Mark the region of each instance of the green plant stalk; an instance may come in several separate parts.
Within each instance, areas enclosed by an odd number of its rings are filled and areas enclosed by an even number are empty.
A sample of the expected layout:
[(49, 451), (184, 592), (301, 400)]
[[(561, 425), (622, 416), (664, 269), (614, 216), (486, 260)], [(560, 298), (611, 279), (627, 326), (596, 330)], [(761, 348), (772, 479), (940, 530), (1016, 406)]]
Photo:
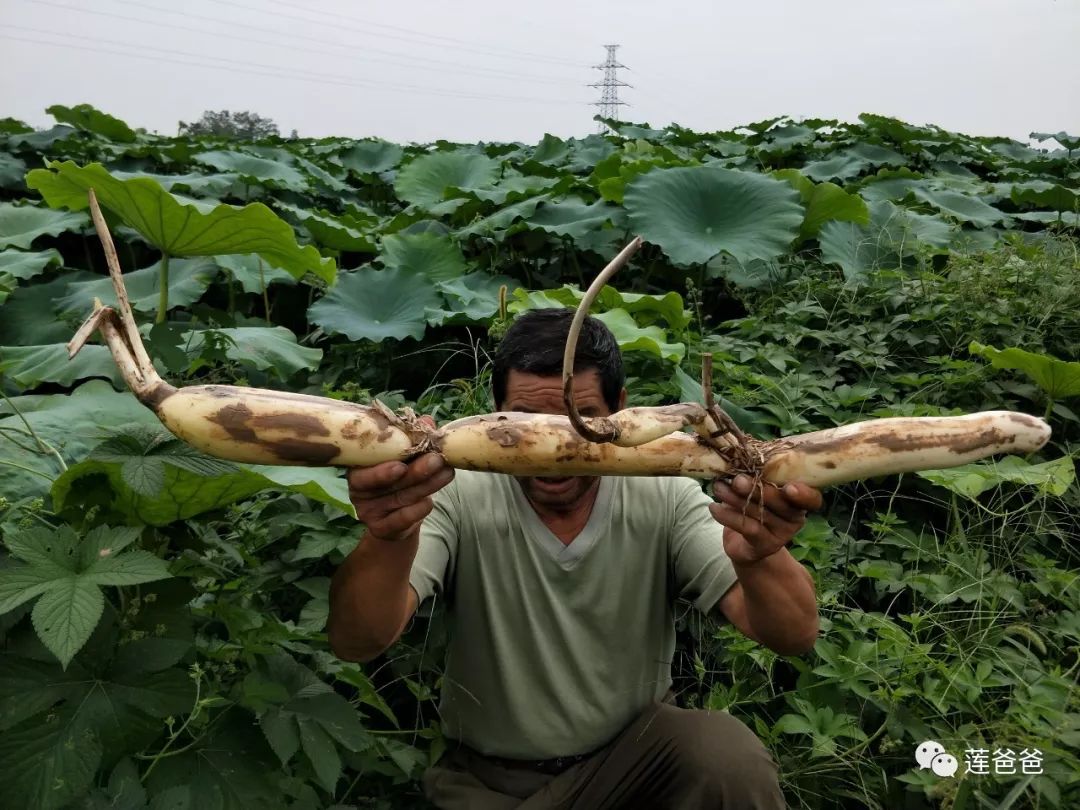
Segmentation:
[(260, 284), (264, 307), (264, 314), (267, 325), (271, 327), (271, 317), (267, 286), (265, 279), (263, 261), (260, 256), (258, 260)]
[(0, 389), (0, 394), (26, 427), (26, 431), (37, 443), (42, 454), (51, 454), (56, 458), (62, 471), (67, 471), (67, 465), (56, 449), (46, 442), (38, 435), (24, 415), (15, 403)]
[(179, 754), (191, 747), (195, 741), (171, 753), (167, 753), (169, 748), (184, 731), (190, 723), (201, 711), (200, 703), (202, 675), (200, 670), (195, 680), (196, 693), (192, 711), (185, 720), (181, 727), (171, 734), (168, 740), (161, 750), (153, 756), (149, 766), (141, 776), (141, 781), (144, 783), (156, 765), (163, 757)]
[(161, 265), (159, 277), (159, 299), (155, 322), (160, 324), (165, 322), (168, 309), (168, 292), (169, 270), (169, 255), (163, 252), (161, 260)]
[(13, 462), (2, 459), (0, 459), (0, 465), (12, 467), (43, 478), (51, 482), (55, 480), (46, 474), (32, 468)]

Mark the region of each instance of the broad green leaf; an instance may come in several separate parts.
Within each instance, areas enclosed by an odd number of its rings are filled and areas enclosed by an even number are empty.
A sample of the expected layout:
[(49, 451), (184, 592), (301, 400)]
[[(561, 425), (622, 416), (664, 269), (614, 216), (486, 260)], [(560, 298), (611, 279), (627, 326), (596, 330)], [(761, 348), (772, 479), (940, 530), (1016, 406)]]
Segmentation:
[(340, 334), (352, 340), (368, 340), (379, 342), (388, 339), (422, 338), (426, 329), (425, 308), (438, 306), (441, 302), (440, 296), (431, 282), (413, 272), (393, 269), (380, 270), (362, 269), (345, 275), (336, 286), (308, 309), (308, 320), (330, 334)]
[(118, 367), (106, 347), (99, 345), (85, 345), (76, 357), (69, 359), (66, 344), (53, 344), (41, 346), (0, 346), (0, 373), (27, 389), (33, 388), (43, 382), (52, 382), (68, 386), (78, 381), (94, 377), (105, 377), (119, 388), (124, 384)]
[(329, 595), (330, 579), (326, 577), (315, 577), (295, 582), (294, 585), (312, 597), (302, 608), (297, 624), (299, 628), (317, 633), (324, 631), (329, 615)]
[(58, 669), (55, 663), (23, 658), (11, 653), (0, 654), (0, 731), (4, 731), (48, 709), (68, 697), (79, 688), (78, 675), (73, 670), (66, 673)]
[(136, 141), (136, 133), (123, 121), (113, 116), (98, 110), (89, 104), (80, 104), (73, 107), (66, 107), (62, 105), (52, 105), (45, 110), (61, 124), (66, 124), (104, 137), (110, 140), (125, 143), (130, 143)]
[(31, 205), (18, 205), (0, 201), (0, 248), (14, 247), (29, 250), (33, 241), (44, 235), (55, 236), (65, 232), (83, 228), (88, 224), (88, 217), (84, 214), (72, 212), (61, 212)]
[(644, 351), (678, 364), (685, 354), (686, 348), (683, 343), (668, 343), (666, 331), (657, 326), (639, 327), (629, 313), (621, 309), (612, 309), (594, 316), (609, 328), (615, 336), (621, 351)]
[(1007, 456), (995, 461), (968, 464), (948, 469), (918, 472), (919, 476), (970, 499), (976, 499), (984, 492), (1005, 483), (1034, 487), (1044, 494), (1060, 497), (1074, 484), (1076, 475), (1073, 457), (1066, 456), (1047, 462), (1032, 464), (1017, 456)]
[(118, 555), (103, 555), (82, 573), (81, 579), (100, 585), (133, 585), (156, 581), (170, 576), (167, 564), (161, 559), (146, 551), (134, 550)]
[(102, 747), (93, 731), (84, 724), (69, 722), (70, 711), (45, 722), (31, 720), (0, 735), (0, 806), (11, 808), (32, 808), (36, 810), (60, 810), (81, 797), (90, 787), (102, 757)]
[(239, 283), (244, 292), (261, 294), (270, 284), (279, 283), (290, 285), (295, 284), (295, 279), (287, 272), (264, 261), (256, 253), (246, 255), (231, 255), (215, 257), (214, 262), (229, 273), (233, 281)]
[(322, 350), (298, 345), (295, 334), (283, 326), (269, 327), (232, 327), (183, 333), (183, 344), (189, 353), (196, 356), (204, 345), (207, 333), (211, 331), (225, 338), (228, 343), (225, 349), (226, 357), (243, 365), (259, 371), (273, 370), (280, 378), (287, 379), (298, 371), (317, 369), (322, 356)]
[(493, 276), (483, 272), (475, 272), (461, 277), (439, 283), (437, 287), (445, 300), (445, 308), (426, 308), (425, 315), (428, 325), (437, 326), (451, 324), (455, 325), (484, 322), (497, 314), (499, 306), (499, 294), (501, 286), (506, 286), (508, 290), (516, 287), (517, 282), (508, 276)]
[(1076, 396), (1080, 396), (1080, 362), (1061, 360), (1046, 354), (1034, 353), (1013, 346), (1002, 350), (973, 341), (969, 346), (969, 352), (985, 357), (996, 368), (1024, 371), (1052, 400)]
[(193, 160), (221, 171), (240, 175), (243, 182), (253, 182), (275, 188), (285, 188), (300, 191), (307, 189), (307, 181), (303, 174), (291, 166), (281, 162), (234, 151), (209, 151), (194, 155)]
[(62, 264), (62, 258), (58, 251), (52, 248), (39, 252), (25, 252), (11, 249), (0, 251), (0, 274), (5, 273), (22, 280), (28, 280), (44, 272), (48, 267)]
[[(596, 312), (614, 309), (621, 309), (642, 317), (648, 325), (658, 317), (662, 319), (672, 328), (681, 329), (687, 326), (691, 319), (690, 313), (685, 309), (683, 299), (678, 293), (669, 292), (661, 296), (650, 294), (622, 292), (610, 286), (605, 286), (595, 300), (592, 311)], [(508, 305), (508, 310), (515, 314), (529, 309), (549, 307), (561, 307), (576, 308), (584, 295), (577, 287), (565, 285), (559, 289), (529, 292), (517, 288), (514, 293), (514, 301)]]
[(401, 161), (403, 154), (402, 148), (395, 144), (379, 140), (362, 140), (353, 143), (350, 147), (338, 154), (337, 158), (344, 167), (358, 174), (376, 174), (393, 168)]
[(324, 210), (308, 210), (283, 203), (276, 203), (277, 207), (294, 215), (311, 234), (313, 239), (318, 243), (333, 250), (372, 253), (376, 253), (375, 236), (379, 222), (378, 216), (356, 210), (350, 214), (334, 215)]
[(180, 201), (151, 179), (139, 178), (122, 181), (112, 177), (99, 163), (80, 167), (74, 163), (52, 161), (47, 169), (35, 169), (28, 175), (27, 185), (41, 192), (50, 207), (80, 211), (88, 207), (87, 190), (93, 187), (101, 204), (157, 247), (172, 256), (200, 256), (255, 253), (298, 278), (309, 272), (332, 284), (337, 273), (333, 260), (321, 257), (313, 246), (300, 247), (290, 226), (261, 203), (253, 203), (241, 208), (220, 204), (208, 214)]
[(114, 170), (110, 172), (114, 178), (122, 181), (138, 177), (147, 178), (157, 183), (166, 191), (175, 191), (210, 200), (228, 196), (240, 182), (237, 174), (211, 174), (191, 173), (179, 175), (132, 171), (132, 172)]
[(271, 707), (259, 715), (259, 724), (270, 746), (278, 757), (282, 765), (287, 765), (300, 748), (300, 738), (298, 726), (292, 713), (284, 711), (276, 707)]
[(869, 223), (870, 215), (866, 202), (857, 194), (850, 194), (832, 183), (826, 182), (814, 186), (806, 206), (806, 214), (800, 229), (800, 238), (804, 240), (817, 237), (823, 225), (829, 221), (846, 221), (864, 225)]
[(226, 715), (215, 718), (215, 722), (187, 748), (174, 756), (162, 759), (145, 782), (150, 793), (157, 796), (170, 789), (187, 787), (190, 793), (190, 808), (200, 810), (250, 810), (254, 807), (275, 808), (282, 805), (282, 797), (271, 775), (277, 772), (276, 760), (259, 731), (254, 726), (250, 713), (237, 709), (226, 709)]
[[(175, 459), (161, 468), (163, 479), (161, 490), (152, 495), (143, 495), (131, 488), (123, 476), (121, 463), (90, 459), (74, 464), (56, 479), (51, 491), (57, 509), (76, 506), (85, 500), (106, 500), (112, 509), (129, 521), (161, 526), (226, 506), (264, 490), (290, 490), (354, 515), (347, 493), (345, 482), (334, 468), (283, 467), (237, 465), (236, 471), (209, 477), (203, 472), (178, 466)], [(90, 485), (98, 475), (104, 475), (109, 488), (104, 492)]]
[(1029, 204), (1062, 212), (1074, 212), (1080, 209), (1080, 192), (1069, 189), (1059, 184), (1042, 181), (1037, 181), (1030, 183), (1013, 185), (1010, 197), (1013, 202), (1019, 204)]
[(798, 194), (784, 181), (747, 172), (707, 167), (656, 169), (628, 185), (625, 197), (631, 227), (649, 241), (659, 245), (676, 264), (687, 265), (706, 262), (723, 250), (740, 260), (773, 257), (785, 252), (797, 234), (804, 217)]
[(954, 232), (949, 224), (935, 217), (919, 215), (898, 207), (886, 200), (869, 204), (870, 220), (865, 226), (852, 222), (830, 221), (821, 226), (819, 236), (822, 262), (839, 264), (849, 281), (861, 281), (877, 270), (899, 269), (911, 260), (920, 247), (943, 248), (948, 246)]
[(843, 181), (855, 178), (869, 166), (868, 162), (854, 154), (837, 154), (827, 158), (806, 164), (801, 171), (808, 177), (819, 182), (830, 181), (835, 179)]
[[(88, 453), (115, 429), (140, 424), (160, 429), (161, 425), (152, 411), (144, 406), (131, 394), (116, 392), (110, 383), (102, 380), (90, 380), (68, 395), (54, 394), (22, 396), (13, 400), (38, 435), (61, 455), (69, 465), (85, 458)], [(0, 463), (0, 492), (17, 492), (32, 496), (47, 494), (53, 480), (60, 472), (57, 461), (49, 454), (32, 454), (17, 446), (11, 439), (16, 436), (24, 445), (26, 437), (17, 432), (25, 429), (22, 419), (11, 411), (7, 403), (0, 401), (0, 452), (0, 459), (17, 459), (20, 465), (39, 472), (35, 475)]]
[(43, 643), (58, 659), (65, 669), (75, 654), (86, 643), (101, 617), (104, 606), (104, 596), (92, 580), (76, 575), (53, 581), (36, 603), (32, 612), (32, 620), (36, 633)]
[(24, 176), (27, 170), (26, 164), (20, 159), (11, 154), (0, 153), (0, 188), (8, 188), (22, 190)]
[(558, 202), (543, 202), (525, 221), (530, 227), (558, 235), (571, 237), (576, 240), (584, 238), (590, 233), (603, 229), (611, 219), (621, 219), (622, 210), (601, 200), (588, 204), (577, 198), (569, 198)]
[(333, 742), (323, 729), (317, 722), (299, 715), (295, 720), (298, 724), (301, 744), (305, 754), (312, 766), (320, 783), (325, 790), (333, 794), (342, 769), (341, 759)]
[(157, 496), (164, 487), (166, 466), (172, 466), (195, 474), (211, 477), (218, 475), (226, 475), (236, 472), (239, 468), (230, 462), (205, 456), (189, 445), (160, 429), (150, 429), (136, 426), (109, 438), (93, 449), (89, 455), (90, 460), (119, 464), (121, 476), (125, 484), (137, 494), (149, 497)]
[(448, 237), (429, 232), (386, 235), (382, 240), (381, 261), (386, 268), (425, 278), (435, 282), (443, 282), (461, 277), (467, 272), (468, 267), (459, 247)]
[[(208, 258), (191, 259), (170, 259), (168, 271), (169, 309), (188, 306), (200, 299), (220, 272), (218, 265)], [(66, 294), (56, 300), (55, 306), (60, 314), (88, 315), (92, 309), (94, 298), (100, 298), (105, 305), (116, 306), (115, 290), (110, 277), (99, 277), (91, 281), (79, 281), (69, 283)], [(123, 274), (124, 282), (132, 308), (138, 312), (156, 312), (159, 300), (161, 265), (160, 260), (147, 267)]]
[(47, 591), (55, 578), (64, 574), (62, 569), (56, 568), (49, 570), (42, 567), (37, 568), (22, 566), (0, 566), (0, 615), (7, 613)]
[(917, 198), (962, 222), (968, 222), (980, 228), (988, 228), (1009, 218), (1006, 214), (981, 200), (956, 191), (932, 189), (917, 187), (912, 191)]
[(483, 155), (466, 153), (458, 151), (446, 151), (423, 155), (415, 158), (400, 169), (395, 182), (395, 192), (399, 198), (413, 204), (425, 206), (442, 201), (448, 188), (485, 188), (494, 185), (499, 171), (499, 163)]

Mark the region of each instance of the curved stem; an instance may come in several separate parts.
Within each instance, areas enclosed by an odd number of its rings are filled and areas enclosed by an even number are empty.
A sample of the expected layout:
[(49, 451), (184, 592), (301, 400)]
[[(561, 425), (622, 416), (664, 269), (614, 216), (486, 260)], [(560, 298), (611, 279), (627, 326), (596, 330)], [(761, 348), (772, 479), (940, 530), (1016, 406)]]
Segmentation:
[(34, 439), (38, 446), (42, 454), (51, 454), (56, 458), (62, 471), (67, 471), (67, 465), (57, 450), (50, 444), (42, 439), (32, 426), (13, 400), (0, 389), (0, 394), (26, 427), (26, 433)]
[(564, 401), (573, 427), (582, 436), (593, 442), (600, 443), (613, 441), (618, 435), (618, 429), (612, 424), (605, 432), (597, 432), (584, 422), (577, 409), (573, 394), (573, 378), (574, 360), (581, 327), (595, 298), (611, 277), (628, 262), (630, 258), (642, 245), (642, 237), (635, 237), (601, 272), (586, 291), (577, 309), (568, 334), (563, 358), (563, 387)]

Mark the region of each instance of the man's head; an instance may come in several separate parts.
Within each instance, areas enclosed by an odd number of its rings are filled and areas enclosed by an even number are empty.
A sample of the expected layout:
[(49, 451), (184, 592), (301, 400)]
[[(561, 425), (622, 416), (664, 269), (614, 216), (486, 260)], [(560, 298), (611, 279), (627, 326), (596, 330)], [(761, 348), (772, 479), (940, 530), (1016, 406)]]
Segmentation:
[[(529, 311), (520, 316), (509, 329), (496, 351), (493, 364), (493, 394), (497, 410), (542, 413), (565, 414), (561, 379), (564, 349), (574, 311), (553, 308)], [(624, 373), (621, 354), (614, 336), (604, 324), (595, 318), (587, 317), (583, 323), (575, 356), (575, 401), (581, 414), (586, 417), (608, 415), (625, 407)], [(534, 504), (554, 509), (572, 507), (596, 482), (595, 478), (562, 478), (550, 477), (518, 477), (522, 487)]]

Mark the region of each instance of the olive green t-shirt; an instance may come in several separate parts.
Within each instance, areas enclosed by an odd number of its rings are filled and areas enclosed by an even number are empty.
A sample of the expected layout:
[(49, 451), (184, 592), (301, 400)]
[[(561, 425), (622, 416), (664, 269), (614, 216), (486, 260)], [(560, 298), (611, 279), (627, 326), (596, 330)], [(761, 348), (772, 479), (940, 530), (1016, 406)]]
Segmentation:
[(712, 501), (693, 479), (677, 477), (602, 477), (592, 513), (583, 531), (566, 546), (541, 522), (513, 476), (458, 470), (453, 482), (434, 496), (435, 510), (424, 520), (410, 582), (421, 602), (433, 595), (446, 601), (449, 638), (440, 705), (444, 734), (486, 754), (523, 759), (543, 759), (589, 752), (609, 742), (653, 699), (663, 697), (670, 686), (675, 640), (675, 599), (682, 597), (707, 613), (737, 579), (722, 542), (722, 528), (707, 509)]

